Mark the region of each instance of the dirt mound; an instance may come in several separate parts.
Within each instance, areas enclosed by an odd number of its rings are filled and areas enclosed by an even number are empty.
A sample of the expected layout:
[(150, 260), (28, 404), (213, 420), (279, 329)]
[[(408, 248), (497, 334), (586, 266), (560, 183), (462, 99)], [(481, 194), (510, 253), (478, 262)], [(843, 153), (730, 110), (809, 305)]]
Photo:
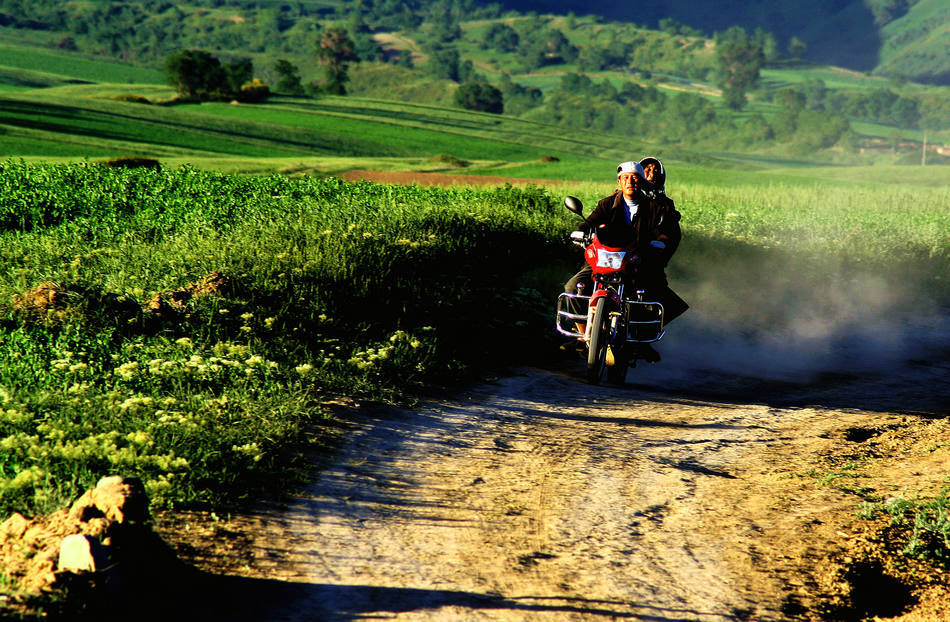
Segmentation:
[(68, 535), (81, 533), (79, 521), (69, 517), (67, 509), (50, 515), (29, 520), (16, 512), (0, 525), (0, 564), (3, 568), (4, 575), (20, 589), (29, 593), (38, 593), (51, 587), (56, 581), (55, 569), (61, 541)]
[(166, 586), (170, 580), (188, 569), (152, 529), (145, 489), (140, 479), (111, 476), (102, 479), (75, 501), (70, 509), (28, 519), (16, 512), (0, 525), (0, 564), (7, 589), (1, 602), (3, 613), (34, 615), (38, 604), (45, 610), (51, 606), (70, 616), (80, 611), (106, 610), (120, 598), (128, 602), (153, 593), (156, 586)]
[(77, 284), (65, 284), (49, 281), (13, 298), (12, 309), (19, 315), (30, 321), (52, 324), (64, 322), (68, 319), (79, 317), (89, 318), (95, 316), (102, 318), (112, 318), (119, 322), (133, 320), (140, 312), (140, 308), (135, 301), (123, 295), (93, 290)]
[(438, 155), (431, 157), (428, 162), (435, 165), (448, 167), (451, 168), (464, 168), (470, 166), (470, 162), (454, 156), (446, 154), (438, 154)]
[(172, 317), (184, 311), (186, 305), (191, 299), (211, 295), (225, 296), (234, 288), (234, 279), (218, 271), (216, 271), (199, 280), (179, 289), (156, 292), (146, 304), (147, 311), (157, 317)]
[[(125, 295), (95, 290), (76, 284), (66, 284), (48, 281), (12, 298), (12, 310), (27, 321), (43, 323), (48, 325), (61, 323), (71, 319), (127, 324), (142, 315), (143, 309), (136, 301)], [(144, 311), (155, 318), (174, 318), (184, 311), (186, 304), (194, 298), (211, 295), (225, 296), (234, 288), (234, 279), (220, 272), (216, 271), (179, 289), (156, 292), (144, 306)]]

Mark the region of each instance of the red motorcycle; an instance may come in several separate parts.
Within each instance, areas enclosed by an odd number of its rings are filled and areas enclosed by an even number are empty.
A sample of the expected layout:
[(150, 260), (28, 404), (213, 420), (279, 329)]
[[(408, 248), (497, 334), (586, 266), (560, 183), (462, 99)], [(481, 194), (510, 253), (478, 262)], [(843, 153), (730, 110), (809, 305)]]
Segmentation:
[[(598, 385), (605, 376), (610, 383), (623, 383), (629, 366), (635, 366), (641, 352), (637, 345), (657, 342), (665, 335), (663, 305), (657, 301), (648, 300), (645, 290), (637, 287), (637, 276), (640, 260), (633, 246), (621, 248), (606, 246), (599, 241), (595, 231), (586, 235), (576, 230), (571, 237), (573, 243), (585, 249), (585, 258), (593, 273), (593, 292), (583, 292), (584, 284), (579, 284), (577, 293), (563, 293), (558, 297), (556, 327), (559, 334), (583, 340), (586, 346), (587, 381)], [(577, 197), (567, 196), (564, 202), (568, 209), (583, 218), (583, 205)], [(586, 314), (576, 312), (586, 303)], [(580, 332), (579, 325), (585, 323), (584, 332)]]

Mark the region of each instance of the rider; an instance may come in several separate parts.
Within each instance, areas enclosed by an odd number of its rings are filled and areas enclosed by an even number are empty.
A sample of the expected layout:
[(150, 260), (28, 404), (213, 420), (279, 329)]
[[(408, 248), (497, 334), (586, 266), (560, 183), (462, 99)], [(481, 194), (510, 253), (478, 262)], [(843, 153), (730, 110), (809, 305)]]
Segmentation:
[[(664, 269), (680, 241), (679, 214), (675, 209), (667, 210), (661, 202), (648, 196), (654, 189), (647, 179), (642, 165), (635, 160), (619, 163), (617, 170), (618, 190), (601, 200), (579, 229), (586, 235), (596, 228), (598, 237), (607, 246), (621, 247), (633, 244), (641, 259), (640, 276), (645, 288), (657, 294), (666, 309), (667, 299), (680, 309), (671, 316), (666, 312), (666, 322), (685, 311), (686, 304), (667, 287)], [(589, 295), (592, 291), (592, 269), (585, 263), (579, 272), (566, 283), (565, 292), (577, 293), (579, 283), (583, 284), (582, 293)], [(639, 356), (648, 361), (659, 361), (659, 354), (647, 344), (641, 344)], [(574, 301), (573, 312), (580, 315), (587, 311)], [(579, 323), (577, 329), (583, 334), (586, 324)]]
[(666, 170), (658, 158), (650, 156), (639, 161), (644, 170), (644, 175), (651, 185), (647, 193), (658, 205), (659, 221), (656, 230), (655, 240), (662, 243), (664, 248), (662, 253), (653, 257), (655, 261), (653, 269), (647, 271), (649, 276), (653, 277), (653, 283), (647, 283), (647, 289), (652, 288), (664, 306), (664, 319), (667, 324), (687, 310), (689, 306), (670, 289), (664, 271), (670, 259), (677, 249), (681, 239), (681, 233), (679, 223), (681, 215), (675, 208), (674, 202), (665, 193)]
[[(665, 190), (666, 172), (661, 162), (658, 158), (650, 156), (642, 159), (639, 162), (644, 171), (644, 176), (651, 184), (651, 188), (646, 192), (651, 198), (660, 203), (662, 210), (666, 213), (675, 212), (675, 204), (666, 194)], [(671, 256), (675, 250), (670, 252)]]

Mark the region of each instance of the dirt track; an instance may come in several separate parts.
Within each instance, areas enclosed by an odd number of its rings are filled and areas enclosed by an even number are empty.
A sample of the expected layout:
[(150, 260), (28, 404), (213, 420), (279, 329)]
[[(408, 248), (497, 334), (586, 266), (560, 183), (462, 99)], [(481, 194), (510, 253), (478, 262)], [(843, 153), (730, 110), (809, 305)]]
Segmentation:
[[(921, 422), (921, 415), (947, 408), (950, 364), (934, 365), (905, 367), (902, 375), (837, 377), (805, 383), (777, 382), (688, 369), (683, 360), (630, 370), (628, 386), (591, 388), (581, 381), (579, 364), (565, 361), (561, 372), (527, 368), (448, 402), (432, 403), (417, 411), (362, 410), (355, 416), (347, 445), (307, 492), (287, 509), (258, 517), (252, 549), (256, 579), (239, 580), (232, 601), (250, 620), (262, 614), (253, 604), (267, 603), (268, 620), (345, 620), (371, 618), (419, 620), (639, 619), (644, 620), (788, 620), (824, 599), (822, 569), (856, 537), (854, 513), (861, 500), (838, 487), (818, 486), (806, 471), (846, 446), (859, 453), (884, 432)], [(950, 450), (931, 455), (933, 475), (949, 471)], [(896, 487), (912, 485), (916, 475), (893, 465)]]

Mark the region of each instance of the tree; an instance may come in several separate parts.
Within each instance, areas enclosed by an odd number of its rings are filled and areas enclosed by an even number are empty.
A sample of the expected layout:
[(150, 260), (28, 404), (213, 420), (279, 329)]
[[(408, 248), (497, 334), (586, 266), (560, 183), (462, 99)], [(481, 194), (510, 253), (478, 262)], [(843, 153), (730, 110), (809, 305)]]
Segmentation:
[(779, 53), (777, 40), (773, 34), (757, 27), (753, 36), (756, 42), (761, 46), (765, 63), (773, 63), (778, 59)]
[(735, 26), (722, 33), (716, 33), (716, 48), (718, 72), (718, 85), (722, 90), (725, 103), (732, 110), (740, 110), (746, 105), (746, 92), (757, 85), (759, 78), (759, 72), (764, 62), (764, 56), (761, 44), (750, 37), (742, 27)]
[(460, 56), (458, 52), (455, 48), (438, 48), (430, 50), (427, 66), (429, 73), (437, 77), (459, 82), (460, 76)]
[(243, 85), (251, 81), (253, 77), (253, 65), (251, 59), (241, 59), (225, 65), (223, 67), (226, 78), (227, 90), (229, 94), (234, 95), (239, 94)]
[(354, 54), (362, 61), (382, 61), (384, 57), (383, 49), (373, 37), (373, 32), (357, 13), (350, 21), (348, 29), (354, 43)]
[(284, 59), (280, 59), (275, 63), (274, 70), (278, 75), (278, 81), (275, 88), (278, 92), (293, 95), (302, 95), (304, 91), (299, 73), (299, 69), (289, 61)]
[(520, 38), (521, 43), (518, 50), (518, 57), (526, 69), (531, 70), (539, 68), (545, 65), (572, 62), (577, 59), (578, 51), (576, 47), (572, 45), (562, 32), (556, 29), (544, 28), (536, 31), (528, 30), (523, 32)]
[(501, 52), (514, 52), (518, 47), (520, 40), (517, 32), (507, 24), (495, 22), (486, 31), (483, 37), (481, 47), (485, 49), (490, 49)]
[(926, 97), (919, 100), (919, 108), (920, 112), (918, 124), (923, 133), (923, 141), (921, 157), (921, 165), (926, 166), (926, 158), (928, 131), (936, 131), (947, 127), (950, 116), (950, 101), (942, 97)]
[(445, 0), (439, 0), (431, 4), (428, 10), (427, 22), (431, 23), (431, 29), (430, 33), (433, 40), (438, 43), (448, 43), (460, 39), (462, 35), (455, 8), (452, 2)]
[(165, 67), (166, 77), (169, 83), (176, 88), (181, 97), (189, 99), (200, 99), (215, 91), (219, 91), (225, 86), (226, 76), (219, 60), (209, 53), (199, 50), (182, 50), (170, 55), (166, 61)]
[(581, 48), (576, 60), (578, 69), (585, 71), (595, 72), (611, 68), (618, 68), (623, 67), (626, 63), (626, 57), (623, 48), (618, 45), (600, 45), (593, 43)]
[(325, 93), (341, 95), (346, 93), (345, 84), (348, 80), (348, 70), (350, 63), (360, 60), (355, 53), (354, 43), (344, 28), (328, 28), (317, 45), (316, 54), (318, 62), (324, 67), (325, 79), (320, 89)]
[(499, 114), (503, 113), (503, 98), (502, 93), (498, 88), (483, 82), (467, 82), (459, 87), (455, 94), (455, 102), (465, 109)]
[(789, 40), (788, 49), (789, 54), (793, 59), (798, 60), (802, 59), (806, 53), (807, 47), (806, 43), (797, 37), (793, 37)]
[(543, 104), (543, 93), (538, 87), (527, 87), (512, 81), (509, 74), (504, 73), (499, 84), (499, 90), (501, 91), (505, 109), (510, 114), (516, 115)]

